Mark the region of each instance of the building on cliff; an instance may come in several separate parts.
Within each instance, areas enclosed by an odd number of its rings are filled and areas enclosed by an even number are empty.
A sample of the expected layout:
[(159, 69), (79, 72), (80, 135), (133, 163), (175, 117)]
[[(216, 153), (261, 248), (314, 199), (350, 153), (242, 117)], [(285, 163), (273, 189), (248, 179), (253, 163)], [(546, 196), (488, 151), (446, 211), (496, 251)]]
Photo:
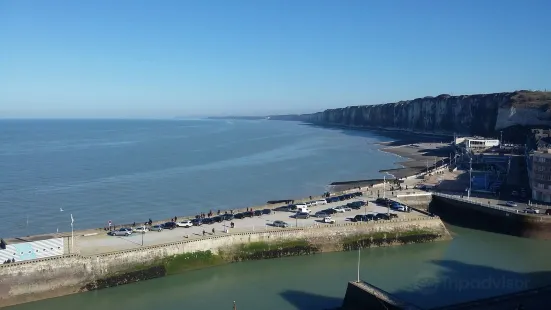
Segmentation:
[(526, 147), (526, 157), (528, 173), (532, 195), (532, 200), (538, 201), (546, 203), (551, 203), (551, 130), (545, 129), (532, 129), (532, 135), (528, 139)]

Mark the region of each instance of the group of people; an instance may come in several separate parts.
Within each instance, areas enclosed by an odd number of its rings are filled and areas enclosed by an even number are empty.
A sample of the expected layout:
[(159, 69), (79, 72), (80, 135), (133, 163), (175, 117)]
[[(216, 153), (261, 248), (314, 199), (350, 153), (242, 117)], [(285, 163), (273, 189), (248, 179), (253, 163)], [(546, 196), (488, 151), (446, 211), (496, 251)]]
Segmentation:
[(15, 259), (14, 258), (10, 259), (12, 260), (8, 259), (7, 260), (3, 262), (3, 264), (14, 263), (15, 263)]

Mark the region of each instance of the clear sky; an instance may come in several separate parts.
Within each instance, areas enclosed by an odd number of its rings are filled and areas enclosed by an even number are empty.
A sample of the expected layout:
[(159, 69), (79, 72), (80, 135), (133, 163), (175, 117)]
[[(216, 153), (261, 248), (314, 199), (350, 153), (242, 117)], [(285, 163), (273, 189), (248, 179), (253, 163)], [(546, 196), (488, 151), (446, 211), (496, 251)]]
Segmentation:
[(382, 0), (219, 0), (77, 0), (55, 1), (0, 0), (0, 117), (158, 117), (235, 114), (240, 115), (311, 112), (333, 107), (390, 102), (440, 94), (466, 94), (551, 88), (551, 0), (404, 0), (400, 1)]

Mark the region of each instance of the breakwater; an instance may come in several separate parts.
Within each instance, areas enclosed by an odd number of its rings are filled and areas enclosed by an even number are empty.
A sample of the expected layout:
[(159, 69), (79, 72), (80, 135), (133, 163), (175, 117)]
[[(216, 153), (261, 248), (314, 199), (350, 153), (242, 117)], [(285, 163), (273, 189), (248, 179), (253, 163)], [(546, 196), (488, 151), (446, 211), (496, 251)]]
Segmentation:
[[(141, 247), (136, 249), (87, 256), (73, 254), (9, 264), (0, 265), (0, 305), (4, 306), (36, 300), (125, 284), (230, 262), (298, 255), (306, 255), (334, 251), (342, 251), (363, 246), (383, 246), (451, 239), (450, 235), (438, 217), (417, 219), (382, 221), (374, 223), (353, 223), (285, 229), (271, 230), (260, 232), (238, 233), (207, 237), (201, 239)], [(419, 239), (413, 238), (417, 234), (421, 235)], [(368, 245), (364, 240), (371, 240)]]

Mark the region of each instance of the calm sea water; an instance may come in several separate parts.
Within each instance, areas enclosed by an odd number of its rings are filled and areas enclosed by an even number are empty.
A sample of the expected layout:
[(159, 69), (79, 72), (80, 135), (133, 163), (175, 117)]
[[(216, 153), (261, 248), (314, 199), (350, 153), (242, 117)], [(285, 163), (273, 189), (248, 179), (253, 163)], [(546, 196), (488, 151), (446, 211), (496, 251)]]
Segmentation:
[[(194, 271), (178, 275), (114, 288), (57, 298), (16, 306), (8, 310), (48, 310), (69, 309), (90, 310), (120, 308), (137, 310), (164, 309), (191, 309), (195, 310), (232, 309), (232, 302), (236, 301), (239, 310), (322, 310), (341, 305), (348, 281), (357, 279), (358, 252), (347, 252), (237, 263)], [(551, 283), (551, 243), (451, 227), (456, 234), (454, 241), (383, 248), (366, 249), (361, 252), (361, 278), (406, 300), (427, 308), (514, 292)]]
[(397, 157), (378, 151), (375, 143), (388, 139), (370, 133), (317, 128), (292, 122), (264, 121), (185, 120), (164, 121), (130, 120), (1, 120), (0, 125), (0, 217), (4, 223), (0, 227), (0, 236), (5, 237), (70, 230), (70, 213), (75, 218), (75, 229), (104, 227), (110, 219), (115, 224), (193, 214), (209, 210), (241, 208), (262, 204), (269, 200), (303, 197), (324, 192), (331, 181), (380, 177), (378, 170), (393, 167)]

